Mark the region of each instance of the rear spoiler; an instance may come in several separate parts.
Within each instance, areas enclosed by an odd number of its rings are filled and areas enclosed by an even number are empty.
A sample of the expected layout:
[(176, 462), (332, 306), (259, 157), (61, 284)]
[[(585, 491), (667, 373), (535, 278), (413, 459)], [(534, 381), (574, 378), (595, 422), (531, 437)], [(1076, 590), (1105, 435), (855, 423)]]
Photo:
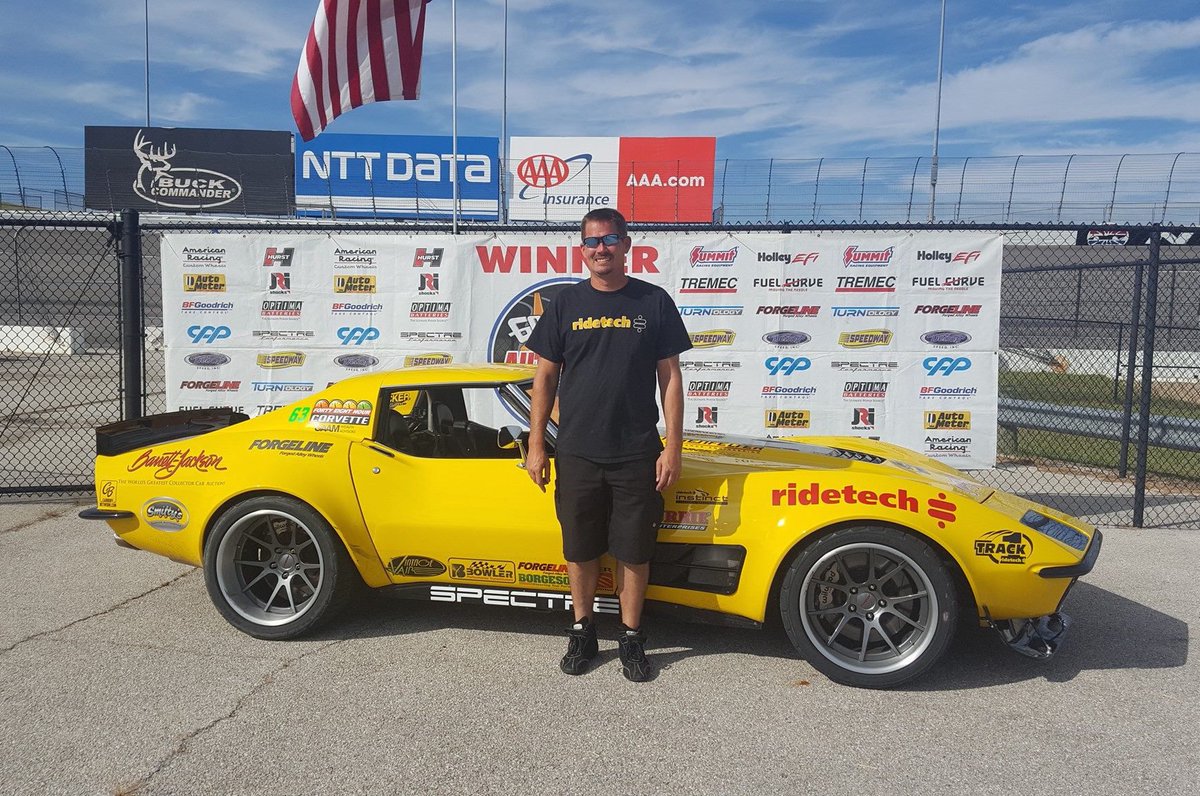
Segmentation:
[(138, 419), (118, 422), (99, 427), (96, 431), (96, 451), (98, 455), (109, 456), (118, 455), (141, 447), (199, 435), (231, 426), (249, 419), (248, 415), (225, 408), (206, 408), (158, 414)]

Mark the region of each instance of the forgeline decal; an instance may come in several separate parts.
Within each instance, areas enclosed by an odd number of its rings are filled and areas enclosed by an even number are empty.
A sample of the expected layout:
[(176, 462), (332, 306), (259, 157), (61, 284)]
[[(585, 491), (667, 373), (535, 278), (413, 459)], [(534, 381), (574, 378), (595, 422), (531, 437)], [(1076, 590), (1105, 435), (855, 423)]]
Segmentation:
[(132, 473), (145, 468), (155, 468), (152, 474), (155, 479), (162, 480), (170, 478), (181, 470), (189, 470), (202, 473), (213, 471), (223, 471), (227, 469), (223, 464), (223, 456), (217, 454), (207, 453), (203, 448), (193, 453), (192, 448), (158, 450), (151, 448), (144, 451), (127, 467), (127, 471)]
[(275, 451), (284, 455), (320, 458), (325, 456), (334, 445), (330, 442), (322, 442), (294, 439), (256, 439), (251, 442), (248, 449), (253, 450)]
[(732, 345), (737, 334), (732, 330), (728, 329), (716, 329), (689, 333), (689, 337), (694, 348), (700, 349)]
[(226, 292), (226, 276), (222, 273), (201, 273), (199, 274), (184, 274), (183, 288), (185, 292)]
[(447, 353), (427, 353), (429, 354), (409, 355), (404, 357), (404, 367), (450, 364), (453, 358), (451, 354)]
[(660, 530), (704, 531), (708, 528), (712, 517), (711, 512), (703, 511), (664, 510), (662, 519), (658, 525)]
[(728, 496), (715, 496), (699, 488), (690, 490), (674, 492), (674, 503), (688, 505), (728, 505), (729, 500)]
[(961, 430), (971, 430), (971, 411), (930, 411), (924, 413), (924, 428), (934, 430), (946, 430), (950, 429)]
[(280, 369), (303, 366), (307, 355), (303, 352), (291, 351), (257, 354), (256, 363), (260, 369)]
[(376, 275), (335, 275), (334, 280), (334, 292), (340, 294), (374, 294), (377, 290)]
[[(478, 603), (486, 605), (559, 610), (570, 610), (572, 606), (572, 599), (569, 593), (516, 590), (450, 585), (431, 585), (429, 589), (430, 600), (435, 602)], [(598, 613), (619, 614), (618, 598), (598, 596), (594, 599), (593, 610)]]
[(850, 332), (843, 332), (839, 334), (838, 343), (840, 347), (853, 349), (891, 345), (894, 335), (891, 330), (883, 329), (869, 329)]
[(116, 498), (117, 486), (116, 482), (110, 480), (102, 483), (97, 491), (99, 498), (98, 508), (109, 508), (117, 505)]
[(975, 541), (975, 554), (980, 557), (986, 557), (995, 563), (1024, 565), (1033, 550), (1033, 544), (1031, 538), (1025, 534), (1017, 531), (1000, 530), (987, 533)]
[(446, 565), (435, 559), (423, 556), (408, 555), (394, 558), (386, 565), (386, 571), (395, 576), (418, 577), (429, 577), (441, 575), (447, 571)]
[(811, 417), (811, 410), (787, 409), (769, 409), (764, 411), (764, 426), (768, 428), (797, 428), (806, 429), (810, 427)]
[[(534, 585), (569, 587), (568, 566), (564, 563), (530, 562), (521, 561), (517, 566), (517, 579), (519, 583)], [(608, 567), (601, 567), (597, 588), (602, 592), (615, 592), (615, 575), (612, 569)]]
[[(922, 512), (922, 500), (902, 488), (895, 492), (860, 489), (852, 485), (845, 485), (838, 488), (824, 488), (816, 481), (805, 487), (799, 487), (794, 483), (789, 483), (783, 488), (771, 489), (771, 502), (773, 506), (850, 505), (878, 506), (918, 514)], [(957, 506), (947, 500), (946, 494), (938, 492), (938, 498), (929, 498), (923, 512), (939, 521), (938, 527), (945, 527), (945, 523), (955, 522)]]
[(320, 399), (314, 403), (308, 418), (310, 426), (326, 430), (338, 425), (357, 425), (364, 426), (369, 425), (372, 408), (372, 402), (364, 400), (358, 401), (351, 399)]
[(455, 579), (492, 582), (511, 583), (516, 582), (516, 568), (514, 562), (498, 560), (450, 558), (450, 578)]
[(142, 512), (148, 525), (159, 530), (170, 532), (180, 531), (187, 527), (190, 516), (185, 506), (174, 498), (160, 497), (151, 500), (144, 504)]

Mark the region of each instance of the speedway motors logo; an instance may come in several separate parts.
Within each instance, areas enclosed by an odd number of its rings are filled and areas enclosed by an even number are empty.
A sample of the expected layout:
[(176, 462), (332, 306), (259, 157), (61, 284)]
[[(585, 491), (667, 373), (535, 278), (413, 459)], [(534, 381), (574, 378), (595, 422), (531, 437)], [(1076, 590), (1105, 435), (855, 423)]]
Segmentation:
[(525, 347), (525, 345), (548, 305), (553, 302), (560, 292), (579, 280), (569, 278), (559, 278), (545, 281), (527, 288), (512, 298), (501, 311), (494, 323), (488, 339), (489, 362), (513, 364), (535, 364), (538, 359), (536, 354)]

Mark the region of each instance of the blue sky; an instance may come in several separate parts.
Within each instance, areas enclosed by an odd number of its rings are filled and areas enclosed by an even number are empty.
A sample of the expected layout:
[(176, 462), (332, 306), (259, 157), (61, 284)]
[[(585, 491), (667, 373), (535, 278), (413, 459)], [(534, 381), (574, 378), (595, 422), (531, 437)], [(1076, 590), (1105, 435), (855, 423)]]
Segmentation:
[[(509, 0), (508, 131), (510, 135), (716, 135), (719, 158), (879, 157), (929, 155), (932, 141), (940, 2), (936, 0), (774, 0), (740, 3), (687, 0), (595, 3), (570, 0)], [(941, 138), (943, 156), (1085, 153), (1094, 154), (1200, 152), (1200, 9), (1193, 0), (997, 3), (992, 0), (948, 0)], [(0, 145), (82, 147), (84, 125), (137, 125), (145, 123), (143, 1), (101, 0), (28, 3), (8, 1), (0, 36), (7, 66), (0, 74)], [(291, 80), (317, 3), (313, 0), (149, 0), (151, 120), (155, 126), (220, 127), (295, 131), (288, 104)], [(496, 135), (500, 134), (502, 0), (458, 0), (459, 134)], [(429, 6), (421, 101), (370, 105), (338, 118), (329, 132), (441, 134), (450, 133), (450, 0), (436, 0)]]

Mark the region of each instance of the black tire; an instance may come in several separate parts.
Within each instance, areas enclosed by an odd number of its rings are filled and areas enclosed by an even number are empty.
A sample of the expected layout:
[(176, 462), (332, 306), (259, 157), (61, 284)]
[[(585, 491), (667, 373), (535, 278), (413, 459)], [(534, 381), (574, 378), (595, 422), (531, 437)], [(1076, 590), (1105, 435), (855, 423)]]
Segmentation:
[(838, 530), (821, 538), (801, 552), (786, 571), (780, 593), (780, 610), (786, 631), (803, 658), (833, 681), (857, 687), (889, 688), (914, 679), (929, 669), (944, 654), (954, 635), (960, 608), (952, 574), (936, 551), (920, 537), (893, 528), (864, 526)]
[(264, 496), (246, 499), (221, 513), (206, 542), (204, 553), (205, 583), (212, 602), (228, 622), (241, 631), (256, 638), (278, 640), (294, 638), (309, 632), (336, 614), (363, 583), (339, 538), (325, 519), (299, 500), (278, 496)]

